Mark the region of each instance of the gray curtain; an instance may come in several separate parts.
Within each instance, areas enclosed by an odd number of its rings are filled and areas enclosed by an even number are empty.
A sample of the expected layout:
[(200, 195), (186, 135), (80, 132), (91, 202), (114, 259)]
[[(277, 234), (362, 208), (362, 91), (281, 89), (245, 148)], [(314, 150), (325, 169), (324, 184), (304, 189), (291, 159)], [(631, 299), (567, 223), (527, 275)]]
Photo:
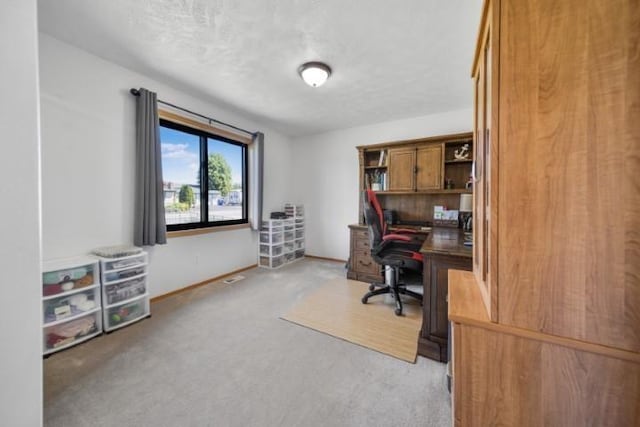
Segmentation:
[(250, 212), (249, 219), (252, 230), (261, 230), (263, 202), (263, 178), (264, 156), (264, 134), (260, 132), (256, 132), (253, 136), (253, 142), (250, 147), (251, 160), (250, 175), (250, 191), (251, 195), (249, 208)]
[(164, 207), (161, 151), (156, 93), (141, 88), (137, 97), (136, 130), (136, 164), (135, 187), (134, 242), (135, 246), (145, 246), (166, 243), (166, 229)]

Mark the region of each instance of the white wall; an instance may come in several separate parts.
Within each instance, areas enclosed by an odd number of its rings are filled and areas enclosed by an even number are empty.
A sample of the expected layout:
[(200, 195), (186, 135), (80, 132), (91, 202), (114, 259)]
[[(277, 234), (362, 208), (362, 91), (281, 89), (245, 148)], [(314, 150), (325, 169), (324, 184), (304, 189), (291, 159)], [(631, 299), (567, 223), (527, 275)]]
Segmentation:
[(359, 185), (358, 180), (358, 154), (355, 146), (461, 132), (472, 131), (472, 108), (462, 110), (345, 129), (309, 136), (297, 138), (293, 141), (294, 174), (293, 193), (294, 200), (305, 204), (306, 244), (308, 254), (319, 256), (347, 260), (349, 252), (349, 235), (347, 225), (358, 222)]
[[(145, 87), (158, 93), (159, 98), (236, 125), (265, 132), (265, 176), (264, 213), (280, 208), (289, 197), (291, 142), (289, 138), (248, 119), (201, 100), (154, 80), (87, 53), (44, 34), (40, 34), (40, 57), (42, 124), (43, 220), (43, 254), (45, 259), (71, 256), (85, 253), (98, 246), (132, 243), (134, 195), (133, 191), (135, 140), (135, 99), (128, 93), (131, 87)], [(150, 249), (150, 285), (152, 295), (158, 295), (256, 263), (257, 255), (257, 235), (248, 229), (169, 239), (168, 244)]]
[(0, 199), (2, 203), (0, 218), (0, 270), (2, 274), (2, 311), (4, 323), (0, 356), (0, 424), (8, 426), (38, 426), (42, 424), (42, 384), (41, 282), (40, 203), (40, 152), (38, 106), (37, 19), (35, 0), (11, 0), (0, 3), (0, 59), (2, 71), (0, 81), (0, 134), (2, 138), (2, 153), (0, 157)]

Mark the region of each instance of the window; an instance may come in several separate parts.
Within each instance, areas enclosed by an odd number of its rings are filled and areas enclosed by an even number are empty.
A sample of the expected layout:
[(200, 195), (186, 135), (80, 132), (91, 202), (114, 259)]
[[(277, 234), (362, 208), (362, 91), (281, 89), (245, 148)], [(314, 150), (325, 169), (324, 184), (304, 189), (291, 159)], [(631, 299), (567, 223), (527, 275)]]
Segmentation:
[(168, 231), (172, 231), (235, 224), (247, 223), (247, 148), (244, 143), (162, 119), (160, 119), (160, 137), (161, 141), (165, 216)]

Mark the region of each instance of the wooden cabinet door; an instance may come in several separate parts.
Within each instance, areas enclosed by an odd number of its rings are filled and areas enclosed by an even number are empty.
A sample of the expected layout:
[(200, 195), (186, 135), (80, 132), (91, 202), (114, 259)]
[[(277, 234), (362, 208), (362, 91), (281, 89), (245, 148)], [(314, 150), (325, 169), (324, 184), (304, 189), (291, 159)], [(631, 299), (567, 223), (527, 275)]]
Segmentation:
[(474, 145), (473, 231), (474, 235), (473, 260), (473, 267), (488, 314), (492, 321), (497, 321), (497, 286), (492, 266), (495, 266), (497, 246), (494, 221), (498, 218), (495, 204), (496, 196), (493, 180), (497, 180), (497, 166), (492, 160), (496, 155), (496, 141), (492, 141), (492, 123), (497, 111), (497, 104), (494, 99), (493, 93), (494, 89), (493, 85), (497, 80), (497, 73), (493, 68), (497, 61), (492, 52), (495, 41), (493, 37), (492, 9), (489, 9), (489, 16), (481, 32), (480, 54), (477, 60), (474, 77), (475, 90)]
[(448, 283), (448, 273), (450, 269), (471, 271), (471, 260), (468, 258), (449, 256), (440, 256), (432, 255), (427, 260), (427, 266), (428, 270), (425, 275), (428, 282), (424, 282), (425, 290), (425, 294), (429, 297), (428, 301), (423, 301), (423, 305), (430, 308), (427, 310), (423, 308), (424, 317), (423, 324), (428, 324), (428, 332), (431, 337), (437, 337), (447, 341), (448, 337), (448, 307), (447, 303)]
[(444, 149), (442, 144), (436, 144), (417, 148), (416, 155), (416, 191), (441, 189), (443, 180), (442, 176), (443, 158)]
[(640, 131), (640, 8), (637, 1), (612, 0), (583, 3), (576, 0), (550, 3), (528, 2), (527, 8), (505, 0), (501, 4), (500, 52), (499, 175), (499, 317), (501, 323), (640, 353)]
[(484, 196), (485, 194), (484, 165), (485, 109), (485, 86), (484, 61), (482, 56), (479, 61), (475, 81), (475, 117), (474, 142), (473, 146), (474, 150), (474, 156), (473, 173), (474, 177), (473, 194), (473, 271), (481, 287), (486, 287), (485, 281), (486, 277), (484, 268), (485, 264), (485, 229), (484, 225), (485, 221)]
[(389, 191), (413, 191), (415, 187), (416, 148), (395, 148), (393, 149), (389, 149), (388, 167), (389, 179)]

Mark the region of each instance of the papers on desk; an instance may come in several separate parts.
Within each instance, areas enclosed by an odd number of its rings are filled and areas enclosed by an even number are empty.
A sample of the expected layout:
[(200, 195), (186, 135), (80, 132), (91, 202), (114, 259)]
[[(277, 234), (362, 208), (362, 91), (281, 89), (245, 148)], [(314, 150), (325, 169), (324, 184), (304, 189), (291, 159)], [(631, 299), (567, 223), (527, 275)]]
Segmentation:
[(459, 210), (447, 210), (445, 206), (435, 205), (434, 208), (434, 212), (433, 217), (435, 225), (443, 226), (456, 227), (458, 226), (458, 222)]
[(448, 210), (443, 206), (436, 205), (434, 208), (434, 217), (433, 215), (434, 220), (447, 220), (454, 221), (452, 220), (458, 221), (459, 211), (457, 210)]

